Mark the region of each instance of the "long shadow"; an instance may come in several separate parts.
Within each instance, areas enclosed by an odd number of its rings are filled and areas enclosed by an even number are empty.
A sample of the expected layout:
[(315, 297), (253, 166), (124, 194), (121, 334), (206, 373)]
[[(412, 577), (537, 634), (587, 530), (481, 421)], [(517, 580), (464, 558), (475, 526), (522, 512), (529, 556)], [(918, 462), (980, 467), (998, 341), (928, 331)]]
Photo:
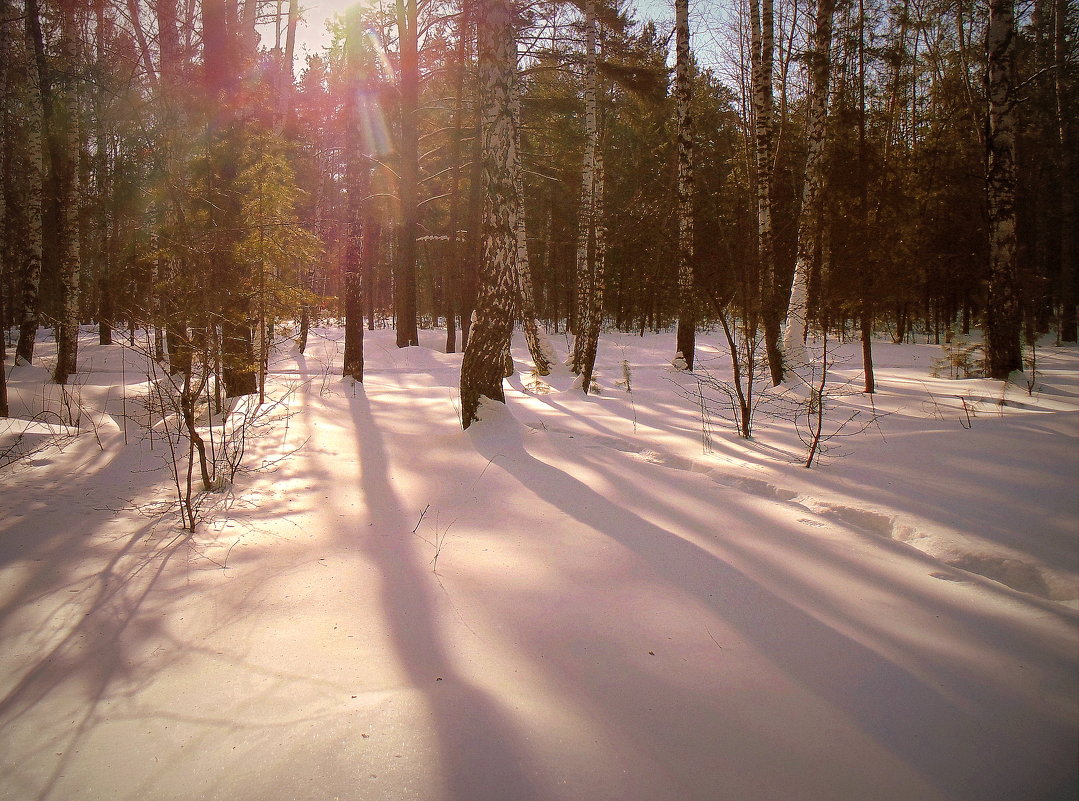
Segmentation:
[(361, 389), (349, 400), (357, 427), (357, 451), (361, 468), (361, 486), (372, 518), (384, 526), (387, 537), (372, 538), (361, 545), (381, 569), (380, 597), (399, 657), (413, 685), (423, 692), (434, 716), (442, 772), (450, 798), (462, 801), (523, 801), (544, 797), (541, 789), (535, 786), (527, 751), (513, 722), (488, 693), (457, 671), (436, 621), (431, 579), (413, 548), (409, 522), (405, 519), (400, 500), (390, 481), (386, 450), (367, 397)]
[[(882, 747), (907, 763), (928, 782), (951, 798), (1031, 797), (1031, 782), (1040, 782), (1047, 791), (1070, 779), (1067, 757), (1070, 737), (1062, 737), (1058, 748), (1036, 753), (1037, 746), (1014, 742), (1016, 753), (990, 754), (981, 748), (1000, 747), (1003, 725), (953, 703), (912, 673), (788, 602), (710, 552), (622, 508), (574, 477), (533, 457), (525, 448), (515, 420), (504, 419), (470, 429), (475, 449), (486, 458), (494, 459), (530, 492), (577, 521), (635, 551), (668, 585), (680, 588), (736, 628), (780, 669), (845, 715)], [(1023, 728), (1031, 728), (1033, 721), (1023, 720)], [(767, 526), (763, 520), (751, 525)]]

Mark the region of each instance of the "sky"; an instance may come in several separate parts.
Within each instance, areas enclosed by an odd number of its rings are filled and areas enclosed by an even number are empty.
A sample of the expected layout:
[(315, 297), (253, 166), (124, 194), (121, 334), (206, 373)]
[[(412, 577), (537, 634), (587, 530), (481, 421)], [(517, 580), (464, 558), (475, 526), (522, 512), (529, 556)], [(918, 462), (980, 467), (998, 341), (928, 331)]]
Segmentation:
[[(297, 48), (300, 64), (304, 59), (304, 49), (310, 53), (317, 53), (328, 41), (326, 22), (353, 4), (355, 0), (307, 0), (303, 2), (304, 14), (297, 35)], [(652, 19), (670, 24), (673, 20), (673, 0), (637, 0), (638, 19)], [(691, 4), (691, 20), (696, 17), (696, 37), (700, 46), (704, 46), (710, 38), (704, 31), (703, 19), (708, 16), (713, 4), (718, 5), (715, 0)]]

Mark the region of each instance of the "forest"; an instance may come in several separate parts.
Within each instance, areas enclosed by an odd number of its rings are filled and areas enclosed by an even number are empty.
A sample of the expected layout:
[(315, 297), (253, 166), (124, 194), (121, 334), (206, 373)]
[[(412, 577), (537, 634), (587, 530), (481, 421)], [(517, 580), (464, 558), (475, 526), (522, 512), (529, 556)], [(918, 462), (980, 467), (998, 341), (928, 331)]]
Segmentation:
[(76, 326), (96, 323), (101, 343), (152, 328), (156, 355), (174, 372), (213, 372), (227, 397), (255, 393), (279, 322), (293, 322), (300, 351), (312, 321), (342, 319), (351, 333), (343, 371), (362, 380), (362, 327), (393, 326), (398, 347), (416, 344), (418, 327), (444, 327), (447, 353), (466, 348), (477, 307), (502, 345), (475, 344), (492, 364), (515, 322), (525, 327), (539, 374), (547, 372), (538, 330), (576, 334), (572, 370), (588, 373), (599, 328), (644, 332), (679, 327), (670, 351), (692, 369), (695, 326), (726, 320), (734, 339), (761, 342), (773, 382), (801, 360), (807, 331), (861, 337), (867, 390), (872, 392), (872, 338), (877, 331), (900, 343), (985, 329), (987, 374), (1001, 379), (1022, 366), (1021, 349), (1049, 330), (1062, 342), (1075, 342), (1076, 13), (1065, 0), (990, 3), (754, 1), (730, 8), (713, 38), (716, 67), (699, 68), (689, 38), (688, 5), (679, 1), (675, 30), (637, 22), (624, 4), (425, 2), (358, 5), (335, 19), (329, 45), (299, 65), (295, 49), (299, 4), (264, 2), (7, 2), (2, 8), (3, 154), (3, 329), (19, 328), (15, 359), (32, 364), (38, 327), (52, 328), (61, 351), (53, 376), (61, 384), (78, 370)]
[[(1079, 9), (1072, 0), (698, 0), (361, 0), (357, 4), (291, 0), (0, 0), (0, 801), (780, 801), (1073, 801), (1079, 794), (1079, 351), (1075, 284)], [(322, 12), (330, 18), (317, 46), (304, 30)]]

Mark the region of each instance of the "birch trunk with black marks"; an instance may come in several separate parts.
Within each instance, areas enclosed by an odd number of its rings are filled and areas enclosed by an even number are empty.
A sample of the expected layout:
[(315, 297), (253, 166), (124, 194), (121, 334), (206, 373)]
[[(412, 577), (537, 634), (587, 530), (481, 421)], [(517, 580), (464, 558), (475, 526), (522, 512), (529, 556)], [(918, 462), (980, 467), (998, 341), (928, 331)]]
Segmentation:
[(524, 204), (524, 188), (521, 149), (521, 109), (519, 80), (515, 70), (511, 103), (514, 131), (514, 145), (512, 155), (512, 167), (516, 199), (517, 218), (515, 235), (516, 239), (516, 270), (518, 286), (518, 311), (523, 325), (526, 343), (538, 375), (544, 376), (550, 373), (553, 360), (553, 350), (540, 331), (537, 323), (535, 297), (530, 267)]
[(676, 57), (674, 93), (676, 108), (678, 227), (678, 278), (679, 310), (675, 349), (684, 361), (687, 370), (693, 371), (695, 352), (696, 307), (694, 291), (693, 262), (694, 243), (693, 194), (694, 189), (691, 106), (689, 0), (675, 0), (676, 24)]
[(471, 329), (463, 358), (460, 385), (463, 427), (467, 428), (477, 420), (481, 396), (504, 403), (504, 352), (513, 328), (513, 304), (516, 283), (515, 276), (517, 209), (513, 171), (514, 127), (511, 101), (516, 63), (515, 19), (510, 0), (479, 0), (478, 5), (478, 54), (479, 58), (482, 155), (482, 179), (485, 192), (483, 234), (483, 253), (479, 267), (479, 284)]
[(1021, 345), (1021, 313), (1017, 276), (1016, 210), (1016, 145), (1017, 115), (1015, 91), (1015, 25), (1013, 0), (991, 0), (989, 7), (989, 22), (986, 36), (988, 113), (986, 145), (988, 166), (986, 182), (989, 216), (989, 280), (986, 316), (986, 370), (989, 377), (1006, 380), (1012, 371), (1022, 369)]
[(605, 185), (605, 168), (602, 154), (597, 135), (597, 141), (594, 161), (593, 212), (595, 219), (592, 239), (591, 272), (590, 284), (591, 288), (582, 353), (581, 386), (586, 395), (590, 392), (597, 353), (599, 336), (603, 318), (603, 306), (606, 287), (605, 277), (606, 230), (603, 220)]
[(819, 0), (816, 12), (815, 27), (809, 52), (811, 79), (807, 128), (807, 155), (798, 230), (795, 268), (783, 335), (782, 346), (786, 367), (795, 368), (807, 362), (805, 343), (809, 310), (809, 287), (813, 258), (820, 232), (822, 191), (824, 179), (825, 146), (829, 85), (829, 73), (832, 30), (836, 0)]
[[(597, 25), (595, 0), (585, 0), (586, 42), (585, 47), (584, 99), (585, 149), (582, 170), (582, 186), (579, 212), (576, 262), (577, 272), (577, 303), (574, 332), (575, 336), (571, 365), (574, 374), (591, 376), (598, 344), (592, 341), (594, 337), (598, 340), (598, 319), (602, 310), (603, 272), (601, 248), (596, 245), (602, 235), (599, 230), (602, 211), (601, 182), (597, 181), (600, 150), (597, 108), (598, 78), (597, 59)], [(588, 393), (590, 380), (585, 380), (583, 390)]]
[(774, 23), (773, 0), (750, 0), (752, 67), (752, 102), (754, 118), (754, 144), (756, 172), (755, 182), (758, 217), (759, 290), (766, 350), (772, 381), (777, 385), (782, 382), (784, 369), (780, 338), (780, 314), (777, 302), (772, 188), (774, 165), (774, 101), (773, 78), (774, 46)]

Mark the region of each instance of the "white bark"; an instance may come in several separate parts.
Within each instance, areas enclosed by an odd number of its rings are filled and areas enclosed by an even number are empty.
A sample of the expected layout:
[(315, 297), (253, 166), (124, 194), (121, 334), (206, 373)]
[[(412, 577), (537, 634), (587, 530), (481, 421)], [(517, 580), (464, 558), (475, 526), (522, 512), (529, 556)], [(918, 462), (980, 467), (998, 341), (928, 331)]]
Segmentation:
[(577, 264), (577, 305), (574, 348), (572, 358), (572, 369), (576, 374), (591, 373), (595, 357), (596, 344), (592, 342), (593, 319), (599, 312), (596, 307), (602, 303), (602, 267), (597, 256), (598, 223), (600, 212), (597, 188), (597, 160), (599, 156), (599, 135), (597, 113), (598, 72), (597, 67), (597, 25), (595, 0), (585, 0), (585, 25), (586, 29), (584, 91), (585, 154), (583, 160), (581, 202), (578, 219)]
[(756, 193), (758, 216), (759, 282), (762, 314), (765, 332), (765, 342), (773, 383), (779, 384), (783, 375), (783, 356), (779, 339), (779, 311), (776, 307), (775, 254), (772, 208), (772, 183), (774, 167), (774, 93), (773, 89), (774, 27), (773, 0), (750, 0), (753, 89), (752, 97), (755, 126)]
[(796, 369), (808, 361), (805, 344), (809, 297), (809, 283), (814, 247), (820, 229), (820, 204), (824, 173), (826, 127), (829, 85), (831, 36), (835, 0), (818, 0), (816, 24), (811, 45), (811, 81), (807, 135), (808, 150), (802, 194), (802, 206), (799, 220), (796, 264), (782, 342), (782, 348), (787, 366)]
[(524, 190), (521, 151), (521, 109), (519, 81), (515, 72), (511, 100), (511, 109), (513, 117), (514, 139), (511, 159), (517, 207), (516, 240), (516, 271), (518, 284), (519, 310), (529, 351), (534, 363), (536, 372), (540, 375), (549, 375), (554, 360), (553, 348), (540, 331), (536, 320), (535, 297), (530, 268), (524, 202)]

